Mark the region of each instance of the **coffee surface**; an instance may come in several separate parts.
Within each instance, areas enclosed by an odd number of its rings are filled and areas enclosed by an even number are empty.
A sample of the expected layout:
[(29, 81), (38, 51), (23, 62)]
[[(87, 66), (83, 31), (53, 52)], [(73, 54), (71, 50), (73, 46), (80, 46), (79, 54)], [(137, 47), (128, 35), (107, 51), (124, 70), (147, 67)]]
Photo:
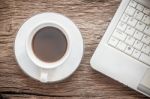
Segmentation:
[(65, 36), (62, 31), (57, 28), (48, 26), (49, 27), (45, 27), (37, 31), (33, 38), (32, 42), (32, 46), (34, 54), (41, 60), (45, 62), (51, 63), (49, 62), (55, 62), (62, 58), (66, 52), (67, 48), (67, 40)]

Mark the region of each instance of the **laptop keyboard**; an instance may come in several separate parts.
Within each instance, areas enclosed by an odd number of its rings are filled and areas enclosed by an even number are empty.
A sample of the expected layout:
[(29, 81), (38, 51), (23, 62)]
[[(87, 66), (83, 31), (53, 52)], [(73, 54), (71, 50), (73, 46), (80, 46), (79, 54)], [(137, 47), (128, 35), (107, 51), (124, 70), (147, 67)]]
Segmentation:
[(133, 0), (131, 0), (126, 9), (119, 22), (112, 34), (108, 42), (108, 45), (115, 48), (120, 51), (121, 51), (126, 54), (148, 65), (150, 65), (150, 9)]

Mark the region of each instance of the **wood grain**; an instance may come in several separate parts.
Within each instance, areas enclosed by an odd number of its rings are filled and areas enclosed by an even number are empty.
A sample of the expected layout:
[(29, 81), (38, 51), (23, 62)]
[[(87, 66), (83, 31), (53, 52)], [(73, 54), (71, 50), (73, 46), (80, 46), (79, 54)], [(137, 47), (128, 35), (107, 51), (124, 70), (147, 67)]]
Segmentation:
[[(0, 7), (0, 91), (1, 95), (0, 98), (14, 99), (18, 99), (22, 98), (24, 99), (28, 98), (33, 99), (39, 99), (43, 98), (50, 99), (54, 99), (58, 98), (63, 99), (78, 99), (76, 98), (83, 99), (91, 98), (98, 99), (144, 99), (148, 98), (144, 96), (121, 84), (91, 69), (90, 64), (90, 59), (94, 51), (101, 39), (107, 27), (119, 5), (121, 1), (119, 0), (57, 0), (1, 0)], [(43, 84), (32, 79), (24, 74), (20, 69), (15, 59), (13, 50), (15, 37), (18, 30), (25, 21), (32, 16), (44, 12), (55, 12), (63, 14), (73, 20), (80, 29), (82, 33), (85, 45), (85, 53), (79, 68), (72, 76), (65, 80), (61, 82), (54, 84)]]

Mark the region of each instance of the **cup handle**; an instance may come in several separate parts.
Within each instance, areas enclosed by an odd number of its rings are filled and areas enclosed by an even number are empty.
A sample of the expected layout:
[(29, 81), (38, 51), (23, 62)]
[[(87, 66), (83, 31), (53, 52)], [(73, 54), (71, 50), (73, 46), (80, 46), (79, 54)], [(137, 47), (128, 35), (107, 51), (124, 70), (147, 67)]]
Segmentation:
[(44, 83), (48, 82), (48, 70), (44, 69), (41, 69), (40, 77), (40, 81)]

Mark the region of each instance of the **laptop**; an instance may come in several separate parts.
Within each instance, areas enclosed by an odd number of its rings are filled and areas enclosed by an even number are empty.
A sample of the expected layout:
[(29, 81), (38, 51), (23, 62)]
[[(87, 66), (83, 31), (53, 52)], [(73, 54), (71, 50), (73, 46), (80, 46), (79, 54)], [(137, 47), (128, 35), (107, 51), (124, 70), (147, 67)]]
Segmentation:
[(90, 62), (92, 68), (108, 76), (117, 81), (147, 96), (150, 96), (150, 0), (122, 0), (121, 4), (117, 11), (108, 28), (102, 39), (95, 52)]

